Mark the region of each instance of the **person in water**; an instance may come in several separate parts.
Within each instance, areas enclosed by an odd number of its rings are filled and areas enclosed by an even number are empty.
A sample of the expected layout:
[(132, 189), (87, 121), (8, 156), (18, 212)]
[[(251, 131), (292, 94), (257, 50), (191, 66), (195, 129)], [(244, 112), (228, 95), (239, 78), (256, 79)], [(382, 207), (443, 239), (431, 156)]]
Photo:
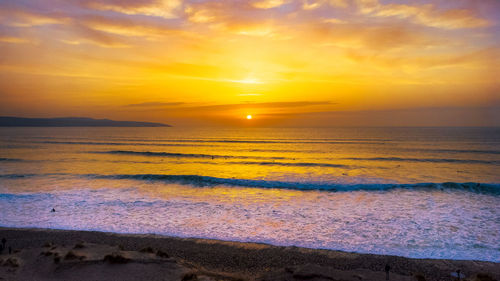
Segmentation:
[(386, 280), (389, 280), (389, 275), (390, 267), (387, 263), (385, 267), (386, 276)]
[(4, 249), (5, 249), (6, 241), (5, 237), (4, 239), (3, 237), (1, 241), (2, 243), (0, 246), (0, 254), (2, 254)]

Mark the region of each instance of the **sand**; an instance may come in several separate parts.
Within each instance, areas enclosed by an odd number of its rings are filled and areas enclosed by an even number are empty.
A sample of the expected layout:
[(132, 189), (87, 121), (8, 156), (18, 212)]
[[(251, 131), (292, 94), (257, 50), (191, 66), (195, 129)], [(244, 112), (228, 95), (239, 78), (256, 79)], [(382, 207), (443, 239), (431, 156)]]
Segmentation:
[[(338, 251), (310, 249), (295, 247), (282, 247), (263, 244), (231, 242), (204, 239), (168, 237), (155, 235), (137, 235), (82, 231), (0, 228), (0, 238), (7, 239), (6, 248), (0, 256), (0, 280), (247, 280), (331, 280), (354, 281), (367, 280), (371, 281), (386, 280), (385, 266), (390, 265), (389, 280), (458, 280), (456, 271), (460, 270), (463, 280), (500, 280), (500, 264), (491, 262), (423, 259), (414, 259), (392, 256), (350, 253)], [(13, 252), (8, 253), (9, 246)]]

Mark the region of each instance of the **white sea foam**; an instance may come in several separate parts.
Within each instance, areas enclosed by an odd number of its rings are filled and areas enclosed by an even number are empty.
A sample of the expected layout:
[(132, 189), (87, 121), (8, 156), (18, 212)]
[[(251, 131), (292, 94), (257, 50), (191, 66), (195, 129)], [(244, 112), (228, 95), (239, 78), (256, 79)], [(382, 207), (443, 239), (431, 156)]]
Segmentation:
[[(253, 188), (229, 187), (200, 188), (170, 184), (143, 183), (139, 188), (126, 188), (138, 184), (127, 180), (115, 188), (76, 189), (43, 193), (0, 194), (1, 225), (15, 227), (34, 227), (108, 231), (124, 233), (152, 233), (185, 237), (200, 237), (226, 240), (263, 242), (278, 245), (290, 245), (370, 253), (397, 255), (420, 258), (474, 259), (500, 262), (499, 235), (500, 223), (499, 196), (452, 190), (443, 191), (396, 189), (388, 191), (357, 191), (336, 193), (315, 191), (276, 190)], [(103, 186), (110, 185), (106, 180), (98, 184)], [(54, 207), (55, 213), (49, 211)]]

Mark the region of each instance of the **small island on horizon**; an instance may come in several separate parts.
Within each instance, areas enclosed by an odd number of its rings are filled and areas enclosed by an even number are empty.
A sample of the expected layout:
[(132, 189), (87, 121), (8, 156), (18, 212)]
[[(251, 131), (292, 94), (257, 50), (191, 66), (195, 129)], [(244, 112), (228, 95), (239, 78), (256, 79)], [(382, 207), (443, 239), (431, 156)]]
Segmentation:
[(0, 116), (0, 127), (173, 127), (170, 125), (161, 123), (149, 122), (125, 121), (118, 121), (107, 119), (97, 119), (85, 117), (72, 117), (50, 118), (30, 118), (20, 117)]

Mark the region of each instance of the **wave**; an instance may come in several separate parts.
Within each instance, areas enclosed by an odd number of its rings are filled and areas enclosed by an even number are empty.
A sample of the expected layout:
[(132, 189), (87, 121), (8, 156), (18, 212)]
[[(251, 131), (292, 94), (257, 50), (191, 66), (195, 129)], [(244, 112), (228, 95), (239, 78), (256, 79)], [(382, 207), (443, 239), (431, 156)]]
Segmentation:
[[(36, 174), (0, 174), (0, 178), (12, 179), (21, 178), (28, 178), (36, 176), (40, 176)], [(45, 174), (41, 175), (43, 176), (47, 175)]]
[(10, 193), (0, 193), (0, 200), (4, 200), (23, 199), (28, 200), (30, 201), (44, 199), (49, 199), (54, 197), (54, 195), (47, 193), (29, 193), (25, 194), (21, 193), (22, 194)]
[(500, 154), (500, 151), (496, 150), (472, 150), (462, 149), (464, 150), (458, 149), (429, 149), (430, 151), (441, 152), (461, 153), (465, 153), (482, 154)]
[(74, 176), (77, 174), (63, 173), (46, 173), (42, 174), (0, 174), (0, 178), (12, 179), (29, 178), (37, 177), (54, 176)]
[(285, 139), (281, 140), (280, 139), (266, 140), (237, 139), (177, 139), (145, 140), (135, 139), (131, 140), (125, 139), (121, 141), (131, 141), (148, 143), (153, 142), (178, 143), (241, 143), (264, 144), (384, 144), (392, 140), (312, 140), (308, 141), (302, 140)]
[[(50, 144), (86, 145), (124, 146), (155, 146), (178, 147), (218, 147), (222, 145), (208, 144), (202, 144), (205, 143), (232, 143), (276, 143), (319, 144), (323, 143), (330, 144), (381, 144), (385, 142), (389, 142), (389, 140), (379, 141), (341, 141), (311, 141), (307, 142), (301, 141), (280, 141), (258, 140), (133, 140), (136, 142), (109, 142), (75, 141), (36, 141), (33, 143)], [(479, 150), (457, 149), (438, 149), (416, 148), (401, 148), (401, 150), (408, 151), (447, 153), (491, 154), (496, 155), (500, 154), (500, 150)], [(292, 152), (315, 153), (321, 153), (321, 150), (297, 150), (275, 149), (244, 149), (244, 151), (259, 152)], [(32, 147), (26, 146), (27, 149)]]
[(48, 174), (0, 174), (0, 178), (16, 179), (37, 177), (54, 176), (65, 176), (92, 179), (121, 180), (156, 181), (167, 183), (174, 183), (199, 187), (229, 186), (238, 187), (263, 188), (288, 189), (297, 190), (312, 190), (336, 192), (363, 191), (383, 191), (395, 189), (426, 190), (459, 190), (478, 193), (500, 195), (500, 183), (487, 183), (467, 182), (463, 183), (455, 182), (433, 183), (414, 183), (410, 184), (388, 183), (348, 183), (336, 182), (314, 181), (295, 181), (262, 180), (250, 179), (224, 178), (195, 175), (176, 175), (154, 174), (114, 174), (110, 175), (96, 174), (77, 174), (52, 173)]
[(4, 162), (2, 161), (9, 162), (15, 162), (22, 161), (21, 159), (9, 158), (0, 158), (0, 162)]
[(315, 190), (336, 192), (343, 191), (354, 191), (358, 190), (371, 191), (381, 191), (395, 189), (419, 189), (442, 190), (460, 190), (479, 193), (483, 193), (500, 195), (500, 184), (490, 183), (477, 183), (473, 182), (463, 183), (450, 182), (440, 183), (393, 184), (387, 184), (383, 183), (377, 184), (351, 184), (328, 182), (293, 182), (265, 180), (240, 179), (234, 178), (223, 178), (195, 175), (172, 175), (148, 174), (101, 175), (89, 174), (82, 176), (94, 179), (136, 180), (149, 181), (160, 181), (168, 183), (175, 183), (200, 187), (211, 187), (221, 185), (243, 187), (268, 188), (303, 190)]
[(262, 144), (385, 144), (385, 141), (300, 141), (278, 140), (178, 140), (174, 142), (198, 142), (221, 143), (241, 143)]
[(341, 159), (349, 160), (372, 161), (383, 161), (406, 162), (419, 162), (442, 163), (454, 163), (475, 164), (492, 164), (499, 165), (500, 161), (488, 160), (466, 159), (453, 159), (431, 158), (411, 158), (389, 157), (377, 157), (367, 158), (352, 157), (348, 158), (343, 158)]
[[(51, 144), (57, 144), (80, 145), (93, 145), (100, 146), (98, 145), (109, 146), (154, 146), (177, 147), (219, 147), (222, 145), (206, 144), (201, 144), (167, 143), (149, 143), (143, 142), (139, 143), (115, 142), (86, 142), (64, 141), (40, 141), (34, 143)], [(271, 152), (294, 153), (322, 153), (322, 150), (302, 150), (280, 149), (238, 149), (238, 151), (259, 152)]]
[(118, 150), (114, 151), (96, 152), (94, 153), (115, 154), (135, 155), (148, 156), (164, 157), (187, 158), (210, 158), (214, 159), (217, 158), (221, 158), (228, 159), (226, 158), (248, 159), (277, 159), (275, 160), (287, 159), (284, 157), (271, 157), (249, 156), (222, 155), (200, 154), (173, 153), (165, 152), (161, 152), (139, 151), (135, 151)]
[(391, 142), (394, 140), (388, 139), (323, 139), (259, 139), (244, 139), (216, 138), (203, 138), (191, 139), (188, 138), (184, 139), (119, 139), (122, 141), (159, 142), (176, 142), (183, 143), (181, 142), (198, 143), (196, 142), (204, 143), (208, 142), (209, 143), (267, 143), (296, 143), (300, 144), (309, 143), (320, 143), (318, 144), (329, 143), (333, 144), (338, 143), (345, 143), (349, 144), (354, 143), (358, 144), (359, 143), (363, 144), (372, 143), (380, 143)]
[(182, 146), (186, 146), (191, 147), (196, 146), (213, 147), (216, 145), (199, 144), (195, 145), (191, 144), (167, 143), (148, 143), (140, 142), (142, 143), (112, 142), (88, 142), (62, 141), (40, 141), (34, 143), (53, 144), (58, 144), (81, 145), (97, 145), (120, 146), (176, 146), (174, 147)]
[(246, 161), (244, 162), (227, 162), (227, 164), (232, 164), (253, 165), (266, 165), (287, 166), (308, 167), (326, 167), (343, 168), (347, 168), (350, 166), (339, 164), (322, 163), (304, 162), (256, 162)]

